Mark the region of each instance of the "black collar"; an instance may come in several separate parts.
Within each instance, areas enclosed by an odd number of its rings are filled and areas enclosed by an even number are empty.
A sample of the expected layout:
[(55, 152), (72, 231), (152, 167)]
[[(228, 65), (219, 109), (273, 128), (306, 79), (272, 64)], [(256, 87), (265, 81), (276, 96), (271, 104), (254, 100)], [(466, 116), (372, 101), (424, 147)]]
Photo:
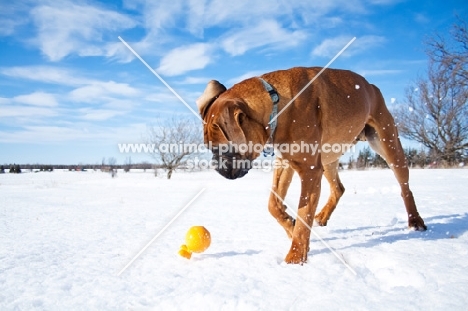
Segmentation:
[[(277, 117), (278, 109), (279, 95), (272, 85), (271, 85), (263, 79), (259, 78), (263, 85), (265, 89), (269, 94), (273, 103), (272, 111), (270, 115), (270, 121), (273, 120), (269, 126), (270, 128), (270, 134), (269, 139), (268, 139), (266, 144), (268, 145), (273, 143), (273, 138), (277, 125)], [(265, 156), (270, 155), (274, 155), (273, 147), (272, 149), (269, 145), (266, 147), (265, 147), (263, 152)]]

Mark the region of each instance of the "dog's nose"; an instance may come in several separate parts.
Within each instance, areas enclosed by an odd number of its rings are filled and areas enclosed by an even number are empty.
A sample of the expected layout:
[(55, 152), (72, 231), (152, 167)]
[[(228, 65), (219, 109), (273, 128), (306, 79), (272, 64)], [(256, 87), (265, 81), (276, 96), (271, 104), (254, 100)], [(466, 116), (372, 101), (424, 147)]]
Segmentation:
[(236, 157), (234, 157), (223, 155), (221, 156), (213, 154), (213, 163), (215, 163), (215, 169), (219, 174), (228, 179), (235, 179), (240, 178), (246, 175), (251, 167), (250, 165), (250, 161), (246, 160), (236, 160)]
[(215, 169), (219, 174), (228, 179), (234, 180), (235, 179), (240, 178), (244, 176), (248, 173), (248, 170), (246, 169), (231, 169), (233, 168), (220, 169), (216, 168), (218, 169)]

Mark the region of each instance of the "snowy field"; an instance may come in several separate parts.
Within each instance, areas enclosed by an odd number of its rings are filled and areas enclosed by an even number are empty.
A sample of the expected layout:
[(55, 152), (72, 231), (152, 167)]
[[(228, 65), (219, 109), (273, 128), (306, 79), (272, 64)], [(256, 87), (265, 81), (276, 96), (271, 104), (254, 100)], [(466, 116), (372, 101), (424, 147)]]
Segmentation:
[[(347, 190), (327, 227), (313, 229), (357, 272), (356, 277), (316, 238), (312, 236), (308, 262), (302, 266), (284, 265), (283, 259), (289, 249), (290, 243), (284, 231), (268, 213), (267, 204), (272, 173), (252, 171), (242, 179), (229, 181), (212, 171), (193, 173), (174, 173), (172, 181), (143, 172), (120, 173), (113, 180), (107, 172), (67, 172), (8, 174), (0, 175), (0, 310), (192, 310), (424, 310), (468, 310), (468, 169), (451, 170), (412, 170), (410, 183), (420, 212), (428, 227), (426, 232), (409, 231), (406, 227), (406, 214), (393, 173), (388, 170), (360, 171), (343, 171), (340, 176)], [(189, 260), (179, 257), (177, 253), (187, 230), (194, 225), (203, 225), (211, 232), (212, 244), (204, 254), (196, 254)], [(202, 188), (206, 189), (131, 266), (118, 277), (120, 271)], [(299, 184), (296, 178), (286, 199), (289, 205), (296, 207), (299, 194)], [(324, 181), (321, 206), (328, 196), (328, 187)]]

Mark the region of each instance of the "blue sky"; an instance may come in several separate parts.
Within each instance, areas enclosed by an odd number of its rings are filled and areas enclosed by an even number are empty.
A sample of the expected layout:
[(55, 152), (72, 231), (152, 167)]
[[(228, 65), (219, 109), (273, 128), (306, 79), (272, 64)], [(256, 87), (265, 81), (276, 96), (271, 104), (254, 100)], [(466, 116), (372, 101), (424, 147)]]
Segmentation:
[[(38, 1), (0, 1), (0, 163), (91, 164), (100, 163), (102, 158), (115, 157), (121, 164), (128, 155), (118, 153), (117, 143), (141, 142), (147, 126), (159, 118), (167, 118), (173, 115), (191, 116), (191, 112), (118, 40), (119, 35), (196, 110), (195, 101), (209, 80), (216, 79), (229, 86), (246, 78), (275, 70), (298, 66), (324, 66), (353, 36), (358, 38), (344, 54), (335, 61), (331, 67), (353, 70), (363, 75), (381, 89), (388, 105), (403, 103), (406, 87), (426, 70), (427, 61), (423, 41), (436, 32), (446, 34), (455, 20), (455, 15), (466, 16), (468, 6), (465, 1), (344, 0), (310, 1), (187, 0), (153, 1), (135, 0), (113, 1)], [(133, 162), (152, 161), (148, 155), (132, 156)]]

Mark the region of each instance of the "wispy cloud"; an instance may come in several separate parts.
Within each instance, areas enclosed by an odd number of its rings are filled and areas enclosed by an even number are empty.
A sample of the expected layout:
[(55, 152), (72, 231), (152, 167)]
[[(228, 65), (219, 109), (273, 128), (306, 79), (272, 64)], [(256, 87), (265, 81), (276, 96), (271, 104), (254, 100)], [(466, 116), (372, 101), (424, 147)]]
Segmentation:
[(299, 30), (289, 30), (284, 28), (277, 22), (273, 20), (263, 20), (253, 27), (247, 27), (230, 35), (223, 39), (221, 45), (226, 52), (233, 56), (242, 55), (247, 51), (255, 48), (266, 47), (273, 49), (284, 49), (296, 46), (307, 38), (306, 32)]
[(56, 100), (54, 95), (49, 93), (39, 92), (35, 92), (30, 94), (24, 95), (20, 95), (13, 98), (13, 101), (24, 104), (29, 105), (35, 106), (50, 107), (54, 107), (58, 106), (58, 102)]
[(41, 142), (39, 143), (56, 142), (73, 140), (78, 141), (90, 135), (82, 128), (76, 128), (61, 126), (26, 126), (21, 130), (17, 131), (8, 133), (9, 132), (0, 132), (0, 142), (7, 143), (11, 142), (16, 143), (34, 143)]
[(70, 92), (70, 98), (75, 101), (84, 102), (93, 102), (102, 99), (103, 97), (115, 95), (126, 96), (135, 96), (139, 94), (139, 90), (124, 83), (117, 83), (112, 81), (106, 82), (96, 81), (88, 85), (77, 88)]
[(75, 71), (57, 67), (49, 66), (20, 66), (14, 67), (1, 68), (0, 71), (1, 74), (14, 78), (31, 80), (46, 83), (62, 85), (75, 86), (88, 84), (94, 82), (94, 80), (82, 77)]
[(46, 89), (56, 85), (60, 87), (60, 92), (56, 94), (39, 91), (28, 94), (22, 94), (9, 98), (2, 98), (0, 102), (1, 106), (0, 117), (10, 117), (2, 121), (11, 123), (16, 121), (16, 125), (39, 124), (55, 124), (60, 120), (81, 120), (85, 122), (102, 122), (124, 114), (130, 114), (136, 106), (138, 106), (141, 100), (134, 100), (140, 96), (144, 96), (147, 92), (145, 88), (139, 88), (128, 84), (111, 81), (103, 81), (87, 77), (77, 70), (72, 70), (55, 66), (27, 66), (21, 67), (0, 68), (0, 74), (24, 82), (26, 80), (48, 84)]
[(44, 125), (36, 125), (26, 126), (20, 130), (14, 132), (0, 131), (0, 143), (38, 143), (42, 144), (46, 143), (67, 142), (78, 142), (83, 141), (96, 143), (97, 142), (109, 143), (109, 141), (118, 142), (131, 141), (141, 136), (146, 130), (146, 124), (142, 123), (132, 123), (117, 127), (102, 126), (93, 124), (80, 122), (73, 125), (67, 124), (62, 126), (58, 125), (42, 126)]
[[(29, 80), (48, 84), (65, 86), (73, 88), (67, 93), (62, 93), (61, 98), (65, 101), (70, 101), (88, 103), (93, 102), (98, 103), (107, 102), (114, 102), (123, 98), (135, 97), (141, 94), (141, 90), (126, 83), (121, 83), (113, 81), (103, 81), (89, 78), (76, 71), (53, 66), (27, 66), (23, 67), (0, 68), (0, 74), (13, 78), (24, 80)], [(27, 95), (21, 95), (14, 99), (18, 102), (29, 104), (49, 103), (49, 105), (56, 104), (55, 95), (39, 92)], [(112, 98), (115, 96), (119, 98)]]
[(13, 35), (18, 27), (28, 23), (27, 13), (30, 5), (26, 2), (16, 1), (13, 2), (3, 1), (0, 4), (0, 36), (8, 36)]
[(0, 117), (9, 118), (14, 118), (16, 127), (20, 123), (24, 123), (31, 124), (33, 120), (37, 120), (44, 117), (53, 117), (58, 115), (57, 111), (48, 107), (23, 106), (11, 104), (7, 105), (2, 105), (0, 112)]
[(6, 17), (2, 14), (1, 16), (0, 14), (0, 18), (2, 21), (0, 24), (0, 36), (7, 36), (12, 35), (17, 27), (25, 23), (27, 21), (25, 20), (20, 20), (8, 18)]
[(204, 84), (208, 83), (208, 81), (212, 80), (212, 78), (206, 77), (186, 77), (185, 79), (175, 82), (178, 84), (185, 85)]
[(58, 1), (36, 7), (30, 11), (34, 24), (37, 26), (37, 38), (32, 42), (38, 45), (43, 54), (51, 61), (58, 61), (72, 53), (76, 53), (82, 56), (94, 56), (98, 55), (109, 56), (109, 51), (101, 43), (105, 35), (110, 31), (122, 30), (135, 27), (137, 22), (125, 15), (95, 6), (75, 4), (71, 2)]
[[(333, 57), (353, 36), (339, 36), (332, 38), (326, 39), (311, 51), (313, 56), (326, 57)], [(368, 35), (366, 36), (358, 37), (356, 41), (341, 55), (346, 57), (348, 57), (362, 52), (380, 45), (387, 41), (383, 36)]]
[(365, 2), (360, 0), (351, 1), (347, 0), (313, 1), (262, 1), (240, 0), (234, 1), (216, 0), (206, 1), (204, 19), (199, 19), (207, 26), (224, 26), (230, 27), (242, 25), (247, 26), (252, 25), (252, 21), (262, 20), (267, 17), (273, 20), (281, 20), (288, 24), (302, 23), (319, 25), (323, 18), (328, 18), (327, 14), (334, 11), (341, 10), (354, 13), (365, 12)]
[(160, 64), (156, 71), (164, 75), (171, 76), (175, 76), (194, 70), (205, 68), (211, 61), (212, 46), (210, 44), (202, 43), (197, 43), (191, 45), (179, 47), (172, 50), (165, 56), (161, 59)]

